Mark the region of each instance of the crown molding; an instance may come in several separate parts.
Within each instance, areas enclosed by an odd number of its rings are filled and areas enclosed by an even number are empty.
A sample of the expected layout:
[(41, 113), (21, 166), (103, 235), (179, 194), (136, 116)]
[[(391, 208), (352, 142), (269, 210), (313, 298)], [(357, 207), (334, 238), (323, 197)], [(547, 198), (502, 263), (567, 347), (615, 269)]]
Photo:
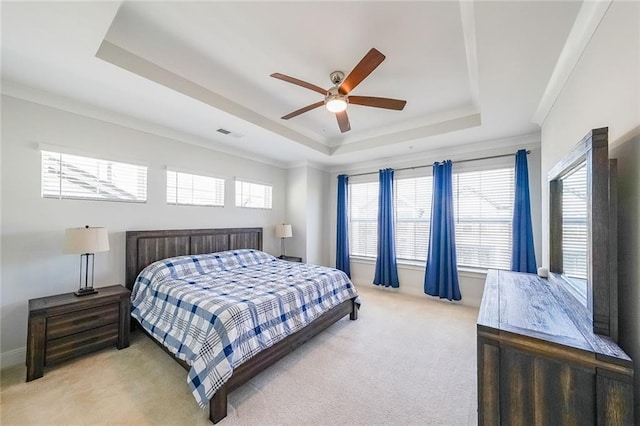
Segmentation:
[(538, 149), (541, 145), (541, 137), (539, 132), (504, 138), (465, 144), (452, 147), (443, 148), (425, 152), (420, 155), (409, 154), (371, 161), (350, 163), (350, 164), (331, 167), (328, 172), (336, 174), (343, 173), (365, 173), (385, 167), (409, 167), (427, 164), (447, 158), (456, 161), (471, 159), (476, 156), (487, 156), (503, 154), (508, 149), (520, 148), (525, 149)]
[(587, 1), (583, 2), (555, 66), (532, 120), (535, 124), (542, 125), (563, 89), (602, 20), (610, 7), (612, 0), (600, 0), (598, 1)]
[(479, 77), (477, 53), (474, 1), (460, 1), (460, 12), (464, 37), (465, 50), (469, 82), (469, 86), (473, 105), (478, 109), (480, 105), (479, 82)]

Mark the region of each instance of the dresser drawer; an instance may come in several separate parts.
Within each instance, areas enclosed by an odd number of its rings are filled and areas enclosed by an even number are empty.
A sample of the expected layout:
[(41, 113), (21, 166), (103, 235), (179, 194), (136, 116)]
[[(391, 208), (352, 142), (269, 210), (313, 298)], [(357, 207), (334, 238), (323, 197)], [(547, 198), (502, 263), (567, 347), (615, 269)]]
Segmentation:
[(116, 303), (105, 305), (73, 312), (61, 315), (54, 316), (47, 319), (46, 332), (47, 340), (52, 340), (100, 327), (109, 324), (117, 323), (119, 319), (119, 305)]
[(117, 343), (118, 339), (119, 326), (118, 323), (108, 324), (108, 325), (48, 341), (46, 344), (45, 355), (45, 365), (49, 365), (106, 347)]

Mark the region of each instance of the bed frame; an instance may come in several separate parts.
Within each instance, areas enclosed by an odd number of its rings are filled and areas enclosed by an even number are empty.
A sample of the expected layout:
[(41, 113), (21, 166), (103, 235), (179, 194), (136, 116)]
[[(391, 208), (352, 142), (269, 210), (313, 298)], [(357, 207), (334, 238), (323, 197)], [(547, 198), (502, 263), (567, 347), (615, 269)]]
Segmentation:
[[(200, 254), (220, 251), (246, 248), (263, 250), (263, 228), (224, 228), (218, 229), (126, 231), (126, 287), (131, 290), (138, 274), (146, 266), (157, 260), (181, 255)], [(231, 377), (214, 395), (209, 404), (210, 419), (214, 424), (227, 416), (227, 398), (228, 394), (277, 361), (346, 315), (352, 320), (357, 320), (358, 306), (354, 299), (350, 299), (326, 312), (304, 328), (259, 353), (235, 369)], [(191, 369), (185, 362), (174, 357), (186, 370)], [(158, 341), (151, 339), (168, 352)]]

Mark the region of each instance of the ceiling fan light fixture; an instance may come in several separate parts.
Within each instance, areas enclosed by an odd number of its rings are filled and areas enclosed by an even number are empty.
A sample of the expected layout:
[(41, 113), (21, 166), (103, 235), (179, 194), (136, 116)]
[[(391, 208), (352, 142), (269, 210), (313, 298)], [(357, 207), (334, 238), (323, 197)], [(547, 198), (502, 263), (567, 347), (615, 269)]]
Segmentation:
[(343, 95), (337, 94), (329, 94), (325, 99), (325, 105), (327, 110), (334, 113), (342, 112), (346, 110), (348, 102), (347, 97)]
[(330, 74), (330, 79), (333, 84), (331, 88), (326, 90), (320, 87), (302, 80), (279, 73), (272, 73), (271, 77), (314, 91), (323, 95), (324, 99), (296, 110), (282, 117), (283, 120), (287, 120), (320, 107), (324, 104), (328, 111), (334, 113), (341, 132), (345, 133), (351, 130), (349, 118), (346, 112), (349, 102), (355, 105), (401, 111), (406, 104), (406, 100), (366, 96), (350, 96), (351, 91), (373, 72), (384, 60), (385, 56), (373, 47), (360, 61), (346, 77), (342, 71), (335, 71)]

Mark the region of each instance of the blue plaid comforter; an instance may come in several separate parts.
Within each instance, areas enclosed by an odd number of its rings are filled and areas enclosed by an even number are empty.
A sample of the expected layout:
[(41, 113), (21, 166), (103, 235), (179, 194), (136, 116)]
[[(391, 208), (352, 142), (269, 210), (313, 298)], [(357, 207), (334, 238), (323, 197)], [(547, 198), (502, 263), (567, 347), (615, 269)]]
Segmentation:
[(152, 335), (176, 356), (191, 366), (187, 381), (199, 405), (204, 408), (216, 391), (229, 379), (234, 369), (257, 353), (304, 327), (324, 312), (346, 300), (358, 296), (355, 287), (342, 271), (320, 266), (283, 261), (258, 250), (237, 250), (202, 255), (182, 256), (158, 261), (146, 267), (138, 276), (132, 292), (132, 315)]

